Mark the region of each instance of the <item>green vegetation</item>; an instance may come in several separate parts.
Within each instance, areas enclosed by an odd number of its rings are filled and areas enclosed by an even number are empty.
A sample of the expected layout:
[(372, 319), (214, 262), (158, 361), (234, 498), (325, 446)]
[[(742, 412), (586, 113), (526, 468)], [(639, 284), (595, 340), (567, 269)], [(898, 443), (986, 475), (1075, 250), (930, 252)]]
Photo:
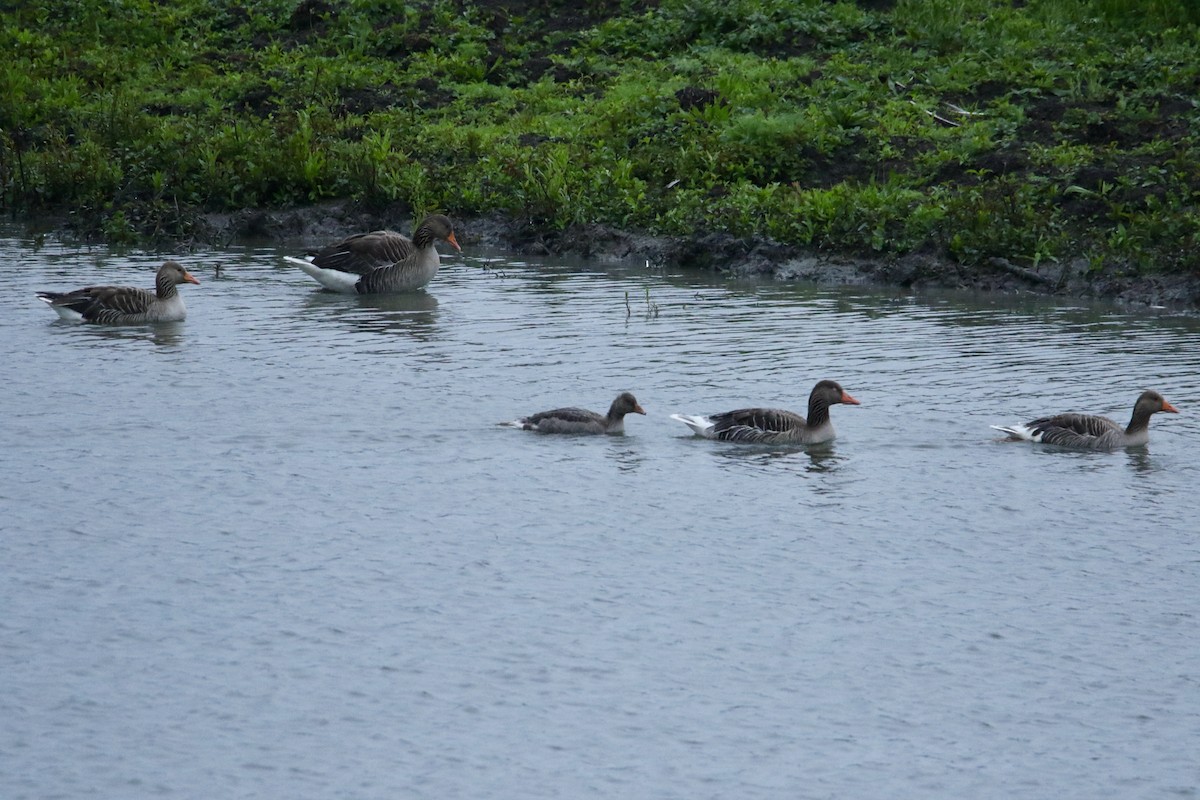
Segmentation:
[(302, 204), (329, 198), (463, 215), (501, 211), (550, 229), (592, 222), (662, 234), (720, 231), (847, 253), (899, 254), (924, 249), (970, 264), (995, 255), (1026, 264), (1083, 255), (1095, 266), (1142, 271), (1195, 271), (1200, 224), (1200, 2), (1196, 0), (863, 0), (857, 3), (822, 0), (529, 0), (511, 3), (367, 0), (64, 0), (56, 4), (6, 4), (0, 20), (0, 205), (16, 215), (68, 210), (78, 232), (118, 240), (193, 237), (200, 212)]

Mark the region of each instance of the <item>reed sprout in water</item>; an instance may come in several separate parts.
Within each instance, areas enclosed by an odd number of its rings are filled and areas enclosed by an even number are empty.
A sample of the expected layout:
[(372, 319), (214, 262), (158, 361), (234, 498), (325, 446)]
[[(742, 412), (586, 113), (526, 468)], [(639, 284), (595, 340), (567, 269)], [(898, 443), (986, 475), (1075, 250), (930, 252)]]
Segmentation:
[[(651, 299), (650, 289), (647, 285), (644, 290), (645, 294), (645, 307), (644, 316), (646, 319), (657, 318), (660, 313), (660, 308), (658, 304)], [(627, 289), (624, 294), (626, 311), (626, 318), (628, 319), (632, 316), (633, 312), (629, 291)]]

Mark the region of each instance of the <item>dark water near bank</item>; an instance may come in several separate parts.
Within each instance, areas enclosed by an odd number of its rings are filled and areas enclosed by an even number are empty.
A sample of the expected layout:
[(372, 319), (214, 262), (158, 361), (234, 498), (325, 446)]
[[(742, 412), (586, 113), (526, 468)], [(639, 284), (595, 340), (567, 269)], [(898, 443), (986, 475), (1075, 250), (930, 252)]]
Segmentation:
[[(59, 323), (32, 292), (111, 281), (149, 286), (163, 255), (34, 245), (11, 234), (0, 243), (0, 331), (5, 347), (0, 417), (0, 798), (1080, 798), (1195, 797), (1200, 791), (1200, 679), (1198, 675), (1200, 320), (1051, 301), (724, 281), (703, 274), (480, 256), (450, 258), (426, 294), (370, 300), (326, 294), (269, 248), (179, 255), (204, 284), (183, 287), (191, 316), (181, 325), (108, 329)], [(811, 450), (750, 449), (695, 439), (668, 414), (714, 412), (756, 402), (800, 410), (817, 379), (836, 378), (863, 406), (834, 408), (839, 440)], [(1061, 410), (1099, 411), (1126, 420), (1138, 391), (1156, 387), (1183, 413), (1155, 417), (1149, 447), (1109, 454), (1077, 454), (998, 442), (988, 426)], [(602, 410), (626, 388), (647, 408), (622, 437), (552, 438), (498, 427), (494, 423), (567, 403)]]

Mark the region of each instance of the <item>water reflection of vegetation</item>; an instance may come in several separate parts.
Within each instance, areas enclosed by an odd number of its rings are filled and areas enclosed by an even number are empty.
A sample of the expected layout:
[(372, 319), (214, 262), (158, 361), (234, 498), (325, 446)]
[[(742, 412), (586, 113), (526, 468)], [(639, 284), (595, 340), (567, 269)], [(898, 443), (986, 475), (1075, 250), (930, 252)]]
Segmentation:
[[(644, 287), (645, 307), (642, 313), (646, 319), (658, 318), (660, 312), (660, 308), (657, 302), (651, 301), (650, 286)], [(630, 300), (630, 295), (627, 290), (624, 295), (626, 314), (626, 320), (632, 316), (633, 312)]]

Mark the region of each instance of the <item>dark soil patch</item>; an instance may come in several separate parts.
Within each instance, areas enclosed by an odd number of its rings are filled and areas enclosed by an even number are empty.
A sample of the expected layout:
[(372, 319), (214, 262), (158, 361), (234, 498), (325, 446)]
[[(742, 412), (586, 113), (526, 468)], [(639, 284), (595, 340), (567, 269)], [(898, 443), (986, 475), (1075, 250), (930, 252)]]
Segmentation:
[(253, 114), (260, 118), (265, 119), (279, 110), (278, 94), (264, 83), (247, 90), (233, 103), (233, 107), (236, 111)]
[(343, 116), (352, 115), (362, 115), (368, 112), (403, 105), (405, 101), (405, 92), (389, 82), (378, 86), (358, 87), (341, 87), (338, 91), (337, 113)]
[(701, 110), (712, 105), (728, 105), (718, 91), (689, 86), (679, 90), (674, 94), (680, 106), (683, 111)]
[(315, 29), (325, 24), (328, 19), (336, 14), (334, 7), (324, 0), (303, 0), (292, 13), (289, 24), (292, 29), (298, 31), (306, 31)]
[[(579, 77), (579, 73), (556, 62), (554, 56), (567, 56), (580, 42), (580, 34), (606, 20), (615, 17), (641, 14), (658, 6), (656, 1), (623, 2), (619, 0), (595, 0), (585, 3), (556, 0), (518, 0), (514, 2), (486, 2), (474, 4), (475, 12), (482, 15), (485, 26), (494, 34), (489, 43), (487, 81), (497, 84), (515, 84), (535, 82), (550, 73), (556, 82), (563, 83)], [(523, 43), (521, 52), (513, 52), (509, 46), (517, 42)]]

